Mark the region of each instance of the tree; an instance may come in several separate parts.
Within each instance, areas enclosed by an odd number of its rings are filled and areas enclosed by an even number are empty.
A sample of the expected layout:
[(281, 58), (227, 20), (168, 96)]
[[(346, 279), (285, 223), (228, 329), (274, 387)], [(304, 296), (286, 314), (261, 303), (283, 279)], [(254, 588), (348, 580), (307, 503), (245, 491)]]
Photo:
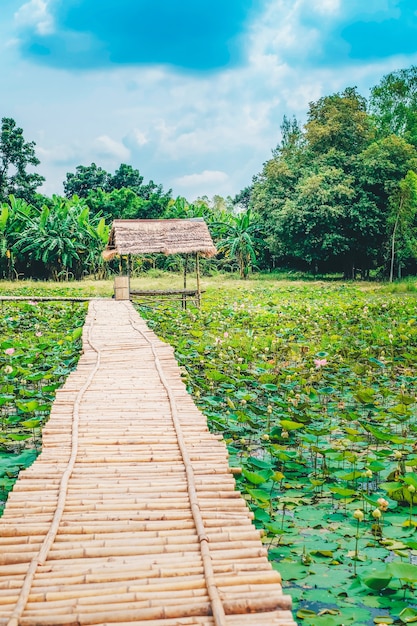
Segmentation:
[(114, 175), (109, 175), (107, 180), (106, 191), (118, 190), (124, 188), (128, 188), (138, 195), (141, 196), (143, 192), (143, 177), (138, 170), (133, 168), (131, 165), (121, 164), (117, 170), (116, 170)]
[(371, 120), (366, 109), (366, 100), (356, 92), (356, 88), (349, 87), (342, 92), (321, 98), (316, 102), (310, 103), (307, 122), (305, 127), (306, 131), (305, 136), (309, 149), (318, 154), (324, 154), (332, 150), (348, 155), (357, 154), (369, 144), (373, 136)]
[(77, 166), (75, 173), (67, 173), (64, 185), (66, 198), (70, 198), (74, 195), (80, 198), (87, 198), (94, 213), (101, 212), (109, 218), (135, 219), (158, 218), (162, 217), (171, 197), (171, 190), (164, 192), (162, 185), (158, 185), (151, 180), (143, 185), (143, 177), (138, 170), (129, 165), (121, 164), (113, 176), (93, 162), (90, 166)]
[(142, 219), (151, 219), (162, 218), (164, 215), (169, 202), (171, 198), (171, 190), (164, 192), (162, 185), (156, 185), (152, 180), (146, 185), (145, 185), (139, 197), (143, 199), (144, 201), (141, 208), (141, 214), (137, 216)]
[(35, 142), (26, 142), (23, 136), (23, 130), (16, 126), (16, 122), (11, 118), (2, 118), (0, 141), (0, 201), (6, 201), (9, 195), (24, 199), (30, 202), (37, 188), (43, 183), (45, 179), (37, 173), (27, 173), (28, 166), (38, 166), (40, 162), (35, 153)]
[(254, 178), (251, 194), (251, 204), (268, 225), (265, 232), (268, 232), (271, 212), (280, 207), (293, 193), (303, 171), (308, 165), (308, 158), (306, 154), (305, 144), (298, 135), (300, 130), (297, 122), (297, 131), (289, 133), (288, 120), (285, 115), (281, 126), (282, 142), (272, 151), (273, 157), (264, 164), (262, 172)]
[(252, 186), (248, 186), (243, 189), (237, 194), (235, 196), (232, 201), (234, 207), (238, 210), (249, 210), (251, 201), (251, 196), (253, 188)]
[(305, 137), (301, 125), (295, 116), (290, 120), (285, 114), (280, 128), (281, 132), (281, 142), (277, 148), (273, 152), (274, 156), (281, 155), (286, 155), (290, 156), (294, 149), (299, 149), (305, 147)]
[(390, 197), (408, 170), (417, 171), (416, 149), (403, 138), (393, 135), (375, 140), (371, 118), (366, 111), (366, 101), (351, 87), (340, 93), (326, 96), (310, 104), (304, 135), (295, 119), (291, 121), (284, 117), (281, 143), (273, 152), (273, 158), (265, 164), (262, 172), (255, 180), (251, 198), (252, 206), (258, 211), (263, 223), (263, 229), (268, 235), (266, 241), (271, 254), (277, 261), (309, 265), (314, 268), (343, 269), (346, 276), (354, 277), (358, 267), (365, 276), (373, 268), (385, 262)]
[(276, 222), (274, 232), (275, 240), (273, 250), (281, 256), (298, 260), (308, 265), (315, 271), (337, 265), (342, 266), (343, 260), (349, 253), (352, 244), (345, 230), (345, 224), (351, 202), (355, 194), (353, 177), (347, 175), (340, 169), (329, 166), (320, 168), (317, 172), (306, 172), (300, 179), (291, 198), (287, 199), (280, 211), (274, 214)]
[(66, 197), (70, 198), (75, 195), (79, 198), (86, 198), (90, 191), (99, 189), (106, 190), (110, 176), (103, 168), (99, 167), (93, 162), (91, 165), (87, 166), (80, 165), (76, 167), (76, 173), (66, 173), (66, 180), (64, 183), (64, 192)]
[(102, 189), (91, 190), (88, 194), (86, 201), (91, 210), (92, 214), (103, 215), (108, 222), (114, 219), (132, 219), (140, 217), (144, 203), (144, 200), (138, 196), (135, 192), (128, 188), (123, 188), (119, 189), (115, 189), (110, 192), (103, 191)]
[(370, 110), (380, 137), (386, 137), (393, 134), (403, 138), (410, 143), (417, 147), (417, 66), (412, 67), (387, 74), (378, 85), (372, 88), (370, 99)]
[(415, 257), (417, 253), (417, 237), (415, 220), (417, 213), (417, 176), (415, 172), (409, 171), (403, 180), (401, 180), (396, 191), (391, 198), (391, 212), (388, 223), (392, 226), (391, 243), (390, 276), (389, 280), (393, 283), (395, 257), (400, 257), (398, 265), (400, 278), (401, 257), (411, 256)]
[(222, 239), (217, 243), (218, 250), (225, 253), (229, 258), (236, 259), (238, 263), (240, 277), (243, 279), (247, 278), (251, 267), (255, 264), (256, 258), (256, 246), (260, 244), (259, 238), (255, 236), (255, 231), (258, 227), (257, 222), (252, 220), (252, 214), (249, 208), (245, 213), (230, 217), (229, 223), (217, 223), (218, 232), (222, 235)]
[(280, 227), (282, 213), (287, 202), (293, 198), (297, 192), (299, 182), (304, 175), (310, 171), (312, 158), (307, 149), (306, 142), (299, 124), (295, 118), (291, 121), (284, 115), (281, 127), (281, 141), (272, 152), (272, 158), (265, 163), (262, 171), (258, 176), (254, 177), (251, 195), (251, 205), (258, 215), (263, 232), (266, 233), (265, 243), (267, 248), (264, 252), (264, 262), (267, 267), (274, 267), (279, 262), (294, 261), (294, 255), (286, 253), (287, 248), (281, 240)]
[(355, 162), (355, 172), (358, 193), (357, 201), (352, 208), (351, 223), (354, 231), (353, 235), (357, 242), (357, 249), (361, 251), (361, 257), (368, 259), (368, 266), (382, 267), (386, 261), (387, 234), (389, 229), (388, 222), (390, 218), (392, 197), (397, 192), (399, 183), (406, 175), (409, 170), (417, 170), (417, 150), (403, 139), (394, 135), (386, 137), (373, 142), (358, 156)]

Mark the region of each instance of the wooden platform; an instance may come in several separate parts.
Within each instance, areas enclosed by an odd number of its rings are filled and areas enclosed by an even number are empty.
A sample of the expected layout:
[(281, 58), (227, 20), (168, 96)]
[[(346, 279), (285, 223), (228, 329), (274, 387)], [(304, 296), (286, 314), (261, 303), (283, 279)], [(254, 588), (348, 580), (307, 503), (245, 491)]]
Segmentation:
[(130, 299), (139, 302), (144, 302), (148, 303), (152, 301), (159, 302), (168, 299), (181, 300), (183, 308), (187, 308), (188, 299), (194, 301), (196, 307), (200, 307), (201, 295), (206, 291), (195, 289), (172, 289), (170, 290), (130, 290)]
[(234, 478), (228, 467), (225, 445), (207, 430), (206, 420), (186, 392), (171, 347), (159, 341), (135, 311), (131, 303), (108, 300), (92, 300), (84, 329), (84, 352), (77, 367), (58, 394), (43, 436), (43, 451), (33, 466), (21, 473), (0, 520), (0, 625), (16, 626), (97, 625), (198, 626), (295, 626), (290, 610), (291, 599), (282, 593), (279, 574), (272, 570), (244, 500), (234, 489)]

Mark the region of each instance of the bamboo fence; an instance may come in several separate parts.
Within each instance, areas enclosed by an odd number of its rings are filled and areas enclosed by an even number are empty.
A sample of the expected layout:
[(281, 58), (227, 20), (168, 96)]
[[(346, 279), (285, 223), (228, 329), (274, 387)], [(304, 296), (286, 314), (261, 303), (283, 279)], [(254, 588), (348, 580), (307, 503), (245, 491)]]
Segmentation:
[(224, 443), (208, 431), (206, 420), (187, 393), (171, 348), (157, 339), (128, 301), (92, 300), (83, 333), (83, 354), (76, 369), (57, 393), (49, 421), (43, 432), (43, 451), (34, 464), (21, 473), (0, 520), (0, 626), (110, 625), (187, 626), (292, 626), (291, 599), (282, 592), (280, 575), (272, 569), (244, 499), (236, 490)]

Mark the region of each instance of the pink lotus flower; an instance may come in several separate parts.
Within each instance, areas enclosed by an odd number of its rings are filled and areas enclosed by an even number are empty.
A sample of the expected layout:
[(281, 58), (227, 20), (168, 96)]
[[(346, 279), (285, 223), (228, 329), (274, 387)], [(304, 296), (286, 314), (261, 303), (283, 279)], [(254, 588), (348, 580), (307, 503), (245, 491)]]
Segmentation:
[(35, 335), (36, 337), (40, 337), (42, 336), (42, 332), (38, 331), (36, 333), (35, 331)]
[(315, 365), (317, 369), (318, 369), (326, 365), (327, 365), (327, 359), (315, 359), (314, 362)]
[(5, 354), (6, 354), (10, 356), (14, 354), (15, 350), (14, 348), (9, 348), (5, 349)]
[(379, 498), (377, 501), (378, 506), (381, 511), (385, 511), (387, 510), (389, 506), (389, 502), (385, 499), (383, 498)]

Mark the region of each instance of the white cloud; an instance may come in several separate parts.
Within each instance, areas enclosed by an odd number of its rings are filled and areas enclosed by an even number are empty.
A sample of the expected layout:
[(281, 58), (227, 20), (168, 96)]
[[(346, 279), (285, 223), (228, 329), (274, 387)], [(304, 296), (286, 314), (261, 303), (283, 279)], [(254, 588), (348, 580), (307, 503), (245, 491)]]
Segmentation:
[(131, 137), (137, 146), (141, 147), (147, 144), (148, 142), (147, 134), (135, 128), (135, 129), (132, 130)]
[(46, 148), (41, 145), (36, 145), (36, 153), (42, 163), (46, 163), (60, 165), (66, 165), (79, 164), (80, 156), (82, 153), (82, 149), (79, 145), (63, 144), (59, 144), (49, 148)]
[(225, 172), (221, 171), (204, 170), (203, 172), (183, 176), (175, 179), (175, 183), (182, 187), (193, 187), (205, 185), (212, 185), (213, 183), (217, 184), (219, 183), (221, 184), (227, 181), (229, 177)]
[(227, 173), (219, 170), (205, 170), (198, 173), (189, 174), (175, 178), (173, 181), (174, 191), (174, 195), (178, 194), (186, 196), (190, 201), (194, 200), (198, 197), (206, 196), (211, 197), (217, 195), (227, 196), (233, 193), (233, 186)]
[(128, 148), (121, 142), (113, 139), (106, 135), (101, 135), (95, 139), (93, 146), (98, 156), (109, 157), (117, 159), (128, 160), (130, 156), (130, 152)]
[(309, 0), (310, 3), (315, 11), (320, 14), (337, 14), (341, 7), (341, 0)]
[(52, 34), (54, 31), (54, 21), (52, 16), (48, 11), (48, 4), (46, 0), (31, 0), (23, 5), (15, 14), (15, 19), (18, 26), (22, 27), (32, 26), (38, 34), (43, 35)]
[(3, 43), (3, 46), (5, 49), (10, 48), (16, 48), (20, 43), (20, 39), (16, 38), (12, 38)]

